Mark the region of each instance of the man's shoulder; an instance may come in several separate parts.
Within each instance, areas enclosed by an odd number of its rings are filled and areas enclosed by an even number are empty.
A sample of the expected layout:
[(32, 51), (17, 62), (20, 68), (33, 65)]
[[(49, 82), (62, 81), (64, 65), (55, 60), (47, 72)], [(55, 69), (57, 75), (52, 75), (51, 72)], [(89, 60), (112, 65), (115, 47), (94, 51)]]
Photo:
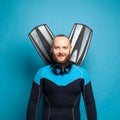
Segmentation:
[(43, 73), (45, 71), (50, 69), (50, 65), (45, 65), (47, 66), (44, 66), (38, 69), (37, 73)]
[(84, 67), (78, 66), (74, 64), (73, 67), (73, 73), (79, 76), (84, 79), (85, 83), (86, 84), (90, 82), (88, 75), (88, 73), (86, 69)]
[(85, 72), (86, 70), (84, 67), (76, 65), (77, 64), (73, 64), (73, 69), (78, 70), (78, 72), (80, 71), (83, 72), (81, 71)]
[(44, 74), (48, 72), (50, 69), (50, 65), (49, 65), (39, 68), (34, 78), (34, 81), (39, 84), (40, 83), (40, 79), (44, 77)]

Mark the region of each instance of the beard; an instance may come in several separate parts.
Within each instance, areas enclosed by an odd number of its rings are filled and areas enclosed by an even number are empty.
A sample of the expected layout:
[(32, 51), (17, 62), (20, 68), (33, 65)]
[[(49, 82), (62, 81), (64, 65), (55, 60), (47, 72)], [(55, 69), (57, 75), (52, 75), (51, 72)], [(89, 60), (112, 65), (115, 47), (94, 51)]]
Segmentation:
[[(56, 56), (54, 54), (52, 54), (53, 61), (57, 63), (65, 63), (68, 62), (70, 60), (70, 53), (67, 55), (66, 56), (64, 54), (59, 54)], [(62, 56), (61, 57), (64, 57), (65, 56), (64, 60), (61, 61), (61, 60), (60, 61), (58, 57)], [(57, 57), (58, 56), (58, 57)]]

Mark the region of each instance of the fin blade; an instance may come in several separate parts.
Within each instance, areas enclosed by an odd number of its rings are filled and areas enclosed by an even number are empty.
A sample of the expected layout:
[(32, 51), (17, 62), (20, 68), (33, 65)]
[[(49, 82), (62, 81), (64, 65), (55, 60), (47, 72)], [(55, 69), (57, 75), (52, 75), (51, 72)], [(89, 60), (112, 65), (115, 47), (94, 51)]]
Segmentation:
[(76, 23), (75, 25), (74, 23), (74, 25), (69, 38), (71, 43), (72, 49), (73, 47), (71, 54), (70, 61), (71, 61), (77, 64), (77, 65), (81, 65), (83, 61), (84, 60), (89, 47), (92, 35), (92, 31), (88, 26), (81, 24)]
[(49, 64), (52, 63), (51, 53), (50, 51), (52, 43), (52, 41), (54, 37), (53, 33), (52, 33), (46, 24), (44, 24), (39, 26), (38, 26), (33, 29), (29, 34), (29, 36), (32, 42), (38, 53), (41, 57), (45, 63)]

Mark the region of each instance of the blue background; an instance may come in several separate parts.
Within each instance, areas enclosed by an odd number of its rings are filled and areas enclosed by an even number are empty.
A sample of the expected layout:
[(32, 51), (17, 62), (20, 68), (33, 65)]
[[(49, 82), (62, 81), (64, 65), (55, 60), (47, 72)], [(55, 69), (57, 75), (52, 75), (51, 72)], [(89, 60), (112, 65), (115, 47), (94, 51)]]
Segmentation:
[[(0, 0), (0, 120), (25, 120), (26, 111), (31, 88), (32, 82), (35, 74), (39, 68), (45, 65), (39, 56), (28, 37), (28, 33), (36, 26), (44, 23), (47, 24), (52, 31), (55, 35), (61, 33), (65, 34), (69, 36), (74, 23), (82, 23), (88, 25), (93, 31), (93, 35), (89, 50), (82, 66), (87, 69), (91, 79), (93, 87), (94, 94), (96, 102), (98, 115), (98, 120), (119, 120), (120, 118), (119, 110), (120, 104), (120, 74), (119, 70), (120, 64), (120, 52), (119, 48), (120, 42), (120, 0), (111, 0), (107, 1), (103, 0), (65, 0)], [(85, 112), (82, 104), (82, 108), (81, 112), (83, 120), (85, 120)]]

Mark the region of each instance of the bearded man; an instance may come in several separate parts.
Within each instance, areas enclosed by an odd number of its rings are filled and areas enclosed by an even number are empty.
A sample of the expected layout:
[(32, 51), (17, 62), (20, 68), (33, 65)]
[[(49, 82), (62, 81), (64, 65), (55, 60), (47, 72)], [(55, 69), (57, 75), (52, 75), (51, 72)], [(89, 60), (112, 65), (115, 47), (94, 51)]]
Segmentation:
[(85, 69), (81, 67), (77, 66), (77, 65), (70, 61), (70, 55), (72, 48), (70, 44), (70, 40), (64, 35), (56, 35), (58, 36), (54, 37), (51, 49), (52, 59), (53, 57), (53, 63), (44, 67), (39, 69), (35, 76), (33, 83), (30, 97), (27, 112), (27, 120), (36, 120), (36, 115), (38, 107), (38, 104), (41, 97), (42, 92), (44, 100), (43, 105), (43, 113), (42, 120), (80, 120), (80, 105), (81, 93), (83, 96), (84, 101), (88, 120), (97, 120), (97, 116), (95, 102), (93, 94), (91, 82)]

